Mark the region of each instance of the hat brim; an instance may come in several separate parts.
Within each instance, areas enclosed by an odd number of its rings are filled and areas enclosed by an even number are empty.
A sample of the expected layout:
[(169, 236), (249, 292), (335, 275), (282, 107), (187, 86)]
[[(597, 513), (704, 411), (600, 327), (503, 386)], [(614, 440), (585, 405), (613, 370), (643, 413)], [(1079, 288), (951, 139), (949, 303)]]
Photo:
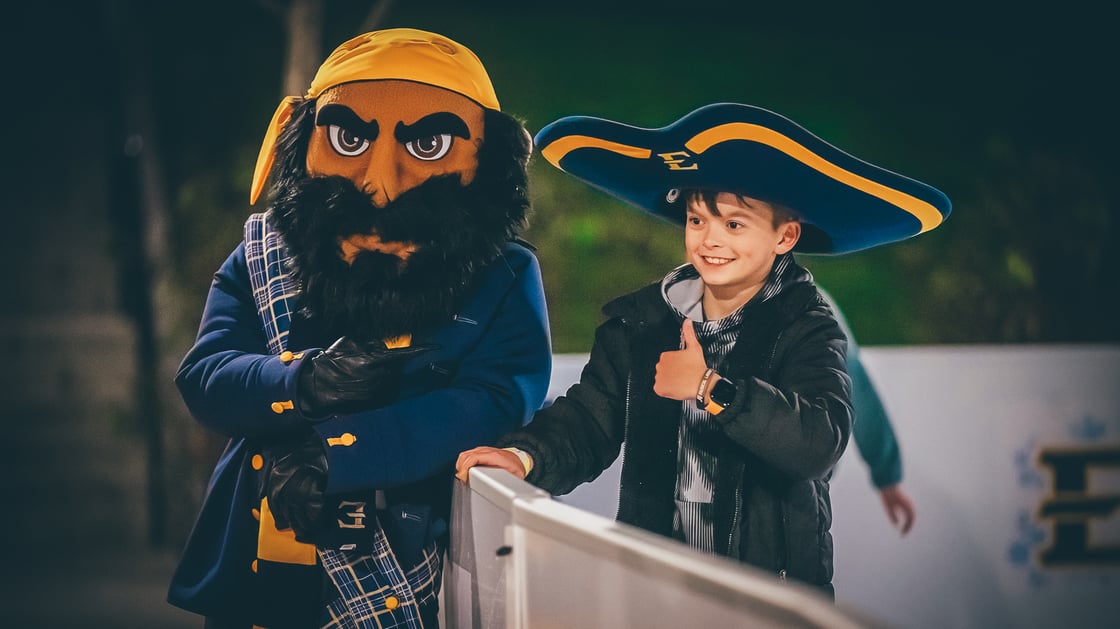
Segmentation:
[(930, 230), (941, 224), (951, 211), (951, 202), (942, 192), (926, 184), (870, 164), (836, 148), (785, 117), (760, 107), (731, 103), (719, 103), (699, 108), (666, 127), (653, 129), (641, 128), (589, 116), (570, 116), (551, 122), (534, 139), (546, 160), (562, 170), (611, 195), (652, 214), (678, 224), (684, 224), (684, 203), (669, 191), (695, 189), (732, 192), (786, 206), (798, 214), (807, 228), (795, 250), (802, 253), (841, 254), (899, 241)]

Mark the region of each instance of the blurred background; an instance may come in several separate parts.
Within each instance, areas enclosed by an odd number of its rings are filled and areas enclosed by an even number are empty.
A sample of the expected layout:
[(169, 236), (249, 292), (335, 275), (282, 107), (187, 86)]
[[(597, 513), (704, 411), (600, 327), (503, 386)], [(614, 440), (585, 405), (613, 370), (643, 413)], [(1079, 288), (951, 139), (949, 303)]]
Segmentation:
[[(953, 213), (944, 225), (912, 240), (849, 256), (799, 258), (840, 304), (862, 345), (1035, 344), (1115, 344), (1120, 341), (1115, 246), (1118, 236), (1116, 54), (1109, 21), (1090, 3), (807, 1), (779, 3), (745, 0), (504, 2), (301, 0), (202, 0), (162, 3), (108, 1), (24, 3), (8, 7), (0, 29), (6, 147), (0, 267), (6, 280), (0, 307), (5, 439), (0, 440), (3, 576), (18, 586), (3, 593), (2, 619), (65, 612), (36, 606), (34, 596), (64, 570), (69, 580), (114, 575), (113, 558), (131, 554), (155, 559), (141, 569), (117, 569), (124, 585), (157, 592), (151, 613), (157, 615), (169, 567), (189, 530), (221, 441), (192, 423), (171, 384), (174, 368), (192, 341), (212, 274), (241, 238), (252, 170), (269, 117), (284, 94), (301, 93), (330, 49), (367, 29), (407, 26), (440, 32), (467, 45), (482, 57), (506, 112), (521, 118), (533, 133), (561, 115), (595, 115), (647, 127), (664, 126), (703, 104), (730, 100), (774, 109), (855, 156), (938, 187), (953, 201)], [(555, 353), (588, 352), (602, 303), (654, 280), (682, 261), (681, 234), (558, 172), (538, 157), (531, 172), (534, 209), (527, 238), (537, 246), (548, 299)], [(101, 614), (101, 590), (91, 590), (85, 614)]]

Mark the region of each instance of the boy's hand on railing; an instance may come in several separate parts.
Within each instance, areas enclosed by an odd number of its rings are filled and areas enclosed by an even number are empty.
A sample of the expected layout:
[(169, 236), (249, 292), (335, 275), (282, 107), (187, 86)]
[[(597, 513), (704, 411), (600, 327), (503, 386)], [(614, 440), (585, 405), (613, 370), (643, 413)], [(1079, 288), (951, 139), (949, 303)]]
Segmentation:
[(492, 467), (502, 469), (509, 472), (519, 479), (524, 479), (528, 472), (527, 467), (519, 456), (511, 450), (491, 447), (483, 446), (464, 451), (459, 455), (456, 465), (456, 478), (464, 482), (468, 482), (469, 469), (475, 466)]

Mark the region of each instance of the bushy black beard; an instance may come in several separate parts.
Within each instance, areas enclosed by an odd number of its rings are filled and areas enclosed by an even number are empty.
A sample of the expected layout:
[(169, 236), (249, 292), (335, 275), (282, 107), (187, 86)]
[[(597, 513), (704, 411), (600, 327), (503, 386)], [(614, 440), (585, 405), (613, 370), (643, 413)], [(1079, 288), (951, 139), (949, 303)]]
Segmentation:
[[(495, 135), (487, 115), (487, 138), (480, 150), (480, 164), (473, 183), (464, 187), (457, 176), (436, 177), (405, 193), (382, 209), (378, 207), (349, 180), (342, 177), (308, 177), (305, 170), (306, 138), (300, 132), (309, 137), (313, 108), (306, 104), (297, 111), (277, 144), (281, 152), (270, 217), (286, 244), (291, 258), (289, 271), (300, 286), (298, 311), (334, 336), (348, 336), (359, 341), (379, 340), (424, 330), (453, 316), (478, 269), (496, 258), (504, 243), (514, 238), (524, 225), (528, 204), (525, 170), (529, 149), (520, 124), (505, 115)], [(406, 259), (375, 251), (360, 251), (350, 265), (340, 258), (339, 241), (350, 236), (376, 233), (382, 242), (414, 243), (419, 248)], [(517, 126), (504, 135), (500, 129), (509, 121)], [(503, 135), (516, 146), (499, 146)]]

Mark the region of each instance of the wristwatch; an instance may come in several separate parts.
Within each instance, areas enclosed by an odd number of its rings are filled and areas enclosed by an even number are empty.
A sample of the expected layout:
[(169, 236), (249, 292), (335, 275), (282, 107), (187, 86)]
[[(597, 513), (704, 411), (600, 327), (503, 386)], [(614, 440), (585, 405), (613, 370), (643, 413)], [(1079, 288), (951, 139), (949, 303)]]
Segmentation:
[(708, 401), (705, 410), (714, 415), (717, 415), (733, 402), (737, 393), (737, 387), (731, 380), (721, 377), (711, 388), (707, 395)]

